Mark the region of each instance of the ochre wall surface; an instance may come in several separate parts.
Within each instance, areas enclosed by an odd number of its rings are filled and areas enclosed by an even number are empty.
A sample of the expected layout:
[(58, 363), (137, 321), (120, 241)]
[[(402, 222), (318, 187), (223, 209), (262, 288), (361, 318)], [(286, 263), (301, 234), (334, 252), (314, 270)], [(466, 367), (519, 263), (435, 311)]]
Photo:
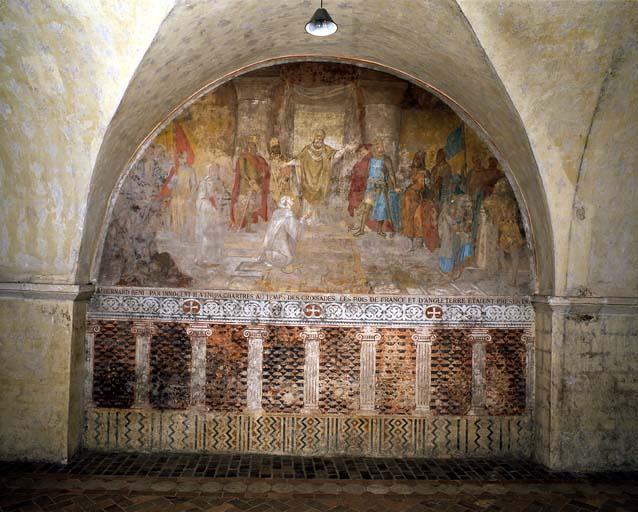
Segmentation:
[(0, 452), (2, 458), (41, 459), (56, 461), (66, 460), (78, 449), (81, 432), (83, 410), (82, 395), (82, 384), (84, 377), (83, 348), (85, 308), (82, 304), (64, 300), (33, 300), (0, 298), (0, 360), (2, 364), (0, 375)]
[(0, 281), (17, 282), (69, 283), (74, 281), (91, 174), (104, 134), (132, 75), (171, 5), (172, 0), (124, 2), (69, 0), (61, 3), (5, 2), (0, 7), (0, 62), (2, 66), (0, 85), (0, 189), (3, 197), (0, 206)]

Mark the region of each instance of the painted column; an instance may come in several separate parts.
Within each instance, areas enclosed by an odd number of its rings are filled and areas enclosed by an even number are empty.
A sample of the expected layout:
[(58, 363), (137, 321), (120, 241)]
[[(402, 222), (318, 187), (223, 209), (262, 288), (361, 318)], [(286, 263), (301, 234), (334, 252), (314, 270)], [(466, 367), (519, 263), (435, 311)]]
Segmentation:
[(304, 406), (301, 412), (308, 413), (315, 413), (319, 412), (319, 365), (320, 343), (325, 337), (320, 328), (305, 327), (301, 335), (305, 345), (304, 387)]
[(468, 415), (487, 415), (486, 402), (486, 343), (491, 340), (491, 336), (488, 334), (488, 330), (484, 328), (477, 328), (471, 330), (470, 339), (472, 343), (472, 392), (471, 405)]
[(535, 370), (535, 338), (534, 325), (526, 329), (522, 337), (522, 339), (526, 347), (526, 410), (529, 414), (533, 412), (534, 408)]
[(371, 143), (377, 137), (383, 140), (386, 154), (391, 157), (395, 170), (398, 168), (400, 127), (401, 121), (401, 103), (407, 86), (404, 82), (385, 80), (361, 80), (360, 85), (363, 93), (364, 113), (364, 142)]
[(431, 385), (431, 346), (436, 336), (432, 332), (431, 327), (422, 327), (415, 330), (412, 338), (416, 346), (416, 367), (415, 390), (415, 408), (414, 413), (418, 415), (428, 415), (430, 411)]
[(93, 321), (87, 321), (85, 336), (85, 350), (86, 372), (86, 376), (84, 386), (85, 407), (94, 407), (93, 396), (94, 364), (94, 353), (95, 335), (100, 332), (100, 327), (98, 323)]
[(359, 410), (361, 413), (374, 414), (375, 410), (376, 346), (381, 337), (375, 328), (371, 327), (367, 327), (356, 335), (356, 339), (361, 342), (360, 357), (360, 405)]
[(186, 332), (190, 339), (192, 348), (191, 363), (191, 383), (190, 388), (191, 392), (190, 401), (190, 407), (195, 410), (206, 411), (206, 360), (207, 340), (212, 334), (212, 330), (208, 324), (202, 323), (195, 323), (189, 325)]
[(136, 337), (136, 365), (135, 370), (136, 374), (135, 393), (133, 408), (145, 408), (149, 407), (150, 380), (150, 343), (152, 335), (155, 334), (155, 328), (152, 322), (148, 321), (143, 321), (139, 322), (134, 322), (131, 331)]
[(256, 136), (257, 140), (257, 147), (259, 154), (267, 158), (268, 154), (268, 145), (271, 135), (270, 131), (272, 112), (272, 94), (274, 87), (278, 82), (278, 78), (272, 77), (240, 77), (232, 81), (237, 94), (237, 121), (235, 157), (242, 152), (249, 137)]
[(244, 330), (244, 335), (248, 340), (248, 357), (247, 380), (247, 399), (246, 412), (251, 413), (260, 413), (262, 410), (262, 375), (263, 353), (263, 339), (267, 334), (267, 330), (262, 327), (252, 327)]

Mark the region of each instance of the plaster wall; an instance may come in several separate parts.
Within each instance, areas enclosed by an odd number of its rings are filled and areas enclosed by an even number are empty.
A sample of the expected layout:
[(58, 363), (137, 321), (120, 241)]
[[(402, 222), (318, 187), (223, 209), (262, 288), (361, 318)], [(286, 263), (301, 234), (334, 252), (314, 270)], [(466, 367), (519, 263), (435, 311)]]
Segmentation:
[(0, 375), (0, 459), (33, 459), (57, 461), (65, 460), (77, 450), (81, 434), (82, 410), (81, 390), (84, 370), (83, 359), (83, 336), (86, 311), (85, 304), (66, 300), (46, 300), (2, 297), (0, 301), (0, 365), (3, 369)]
[(601, 89), (601, 94), (594, 115), (576, 189), (570, 237), (569, 263), (567, 277), (567, 290), (569, 294), (589, 296), (638, 296), (638, 202), (635, 197), (638, 186), (638, 153), (635, 142), (638, 137), (638, 39), (634, 37), (621, 46), (614, 54)]
[(91, 174), (105, 131), (133, 73), (162, 20), (172, 5), (172, 0), (102, 2), (95, 0), (65, 0), (58, 2), (10, 1), (0, 5), (0, 144), (0, 219), (0, 281), (11, 282), (25, 281), (51, 283), (72, 283), (77, 262)]
[[(635, 295), (638, 279), (624, 280), (624, 269), (628, 268), (625, 251), (618, 251), (610, 268), (598, 250), (593, 256), (588, 250), (589, 240), (596, 239), (590, 249), (607, 245), (630, 247), (635, 243), (637, 230), (635, 224), (627, 225), (626, 201), (603, 202), (601, 197), (616, 197), (621, 190), (630, 191), (628, 173), (635, 168), (638, 151), (628, 140), (635, 140), (636, 121), (635, 96), (638, 92), (636, 77), (636, 33), (638, 29), (638, 12), (634, 2), (557, 2), (482, 1), (458, 0), (460, 5), (520, 115), (531, 143), (548, 200), (553, 232), (556, 273), (555, 295), (580, 287), (588, 288), (588, 278), (602, 279), (589, 274), (588, 268), (603, 267), (605, 285), (593, 295)], [(576, 210), (581, 216), (581, 202), (585, 205), (588, 222), (578, 224), (570, 236), (570, 227)], [(572, 238), (580, 246), (571, 252), (581, 255), (568, 258)], [(598, 218), (598, 233), (594, 234), (593, 217)]]

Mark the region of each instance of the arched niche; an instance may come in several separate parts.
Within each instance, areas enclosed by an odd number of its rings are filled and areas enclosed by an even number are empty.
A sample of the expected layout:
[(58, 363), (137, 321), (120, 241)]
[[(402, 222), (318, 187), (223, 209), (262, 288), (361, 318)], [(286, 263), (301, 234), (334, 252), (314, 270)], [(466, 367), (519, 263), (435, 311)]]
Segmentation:
[[(461, 107), (442, 92), (399, 73), (382, 73), (379, 67), (337, 60), (286, 62), (275, 66), (256, 66), (237, 77), (208, 84), (190, 96), (147, 136), (120, 178), (111, 199), (96, 264), (98, 284), (269, 292), (297, 292), (485, 296), (530, 294), (536, 291), (533, 235), (524, 196), (509, 165), (485, 130)], [(371, 180), (369, 161), (376, 140), (384, 142), (385, 158), (391, 162), (385, 179), (392, 183), (379, 192), (366, 185)], [(317, 174), (303, 153), (318, 129), (324, 129), (328, 146), (337, 151)], [(282, 195), (293, 199), (288, 227), (277, 226), (285, 212), (277, 212)], [(271, 154), (272, 137), (277, 137), (282, 157)], [(244, 155), (253, 141), (255, 158)], [(423, 164), (414, 156), (423, 150)]]
[(130, 83), (104, 136), (92, 175), (76, 273), (76, 282), (95, 281), (102, 238), (107, 221), (109, 201), (124, 171), (148, 136), (180, 107), (185, 98), (211, 86), (217, 86), (248, 71), (278, 63), (309, 60), (351, 62), (391, 73), (443, 95), (468, 124), (472, 125), (490, 141), (493, 153), (511, 166), (509, 175), (517, 185), (513, 187), (529, 216), (529, 230), (535, 251), (536, 292), (545, 294), (554, 292), (554, 244), (550, 212), (543, 183), (522, 121), (504, 86), (459, 6), (454, 1), (440, 0), (413, 4), (384, 18), (384, 31), (375, 30), (378, 15), (387, 8), (381, 1), (367, 2), (354, 1), (340, 7), (338, 13), (341, 30), (331, 38), (321, 41), (291, 27), (303, 27), (307, 16), (303, 9), (292, 9), (277, 0), (268, 5), (268, 10), (279, 14), (264, 17), (262, 6), (242, 4), (241, 27), (236, 27), (237, 7), (235, 2), (177, 4), (165, 19)]

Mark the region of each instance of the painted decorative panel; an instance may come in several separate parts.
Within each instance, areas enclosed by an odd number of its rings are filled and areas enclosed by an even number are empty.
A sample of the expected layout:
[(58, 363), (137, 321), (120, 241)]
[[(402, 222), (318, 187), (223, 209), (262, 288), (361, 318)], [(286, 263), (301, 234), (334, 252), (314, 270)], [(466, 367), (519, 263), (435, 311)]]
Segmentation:
[(212, 410), (223, 412), (242, 412), (246, 406), (246, 377), (248, 357), (246, 344), (242, 326), (230, 325), (216, 325), (211, 336), (207, 340), (206, 404)]
[(433, 391), (431, 406), (437, 414), (464, 414), (470, 408), (472, 373), (472, 348), (468, 339), (469, 331), (464, 329), (457, 330), (436, 330), (436, 339), (432, 344), (432, 387)]
[(325, 328), (326, 341), (320, 345), (320, 385), (319, 406), (321, 411), (325, 413), (348, 413), (356, 411), (359, 406), (359, 382), (360, 360), (359, 355), (360, 343), (356, 340), (357, 329), (333, 328)]
[(394, 417), (355, 417), (324, 415), (312, 416), (267, 414), (256, 417), (244, 415), (221, 415), (172, 411), (154, 411), (144, 412), (127, 409), (96, 409), (88, 411), (83, 440), (84, 447), (95, 450), (194, 452), (244, 452), (307, 455), (327, 455), (346, 454), (356, 456), (397, 457), (527, 457), (530, 453), (530, 418), (523, 416), (475, 417), (444, 416), (429, 418)]
[(134, 399), (135, 373), (135, 339), (131, 331), (132, 322), (122, 321), (100, 322), (100, 331), (95, 335), (94, 364), (94, 373), (93, 402), (100, 407), (131, 407)]
[(413, 331), (406, 329), (380, 329), (381, 337), (376, 348), (376, 410), (383, 414), (411, 414), (415, 408), (415, 385), (416, 363), (415, 345), (412, 337)]
[(486, 347), (486, 374), (487, 386), (486, 407), (490, 414), (501, 415), (512, 415), (524, 413), (526, 405), (526, 376), (525, 372), (526, 360), (526, 349), (523, 331), (518, 329), (509, 330), (490, 330), (491, 340)]
[(156, 324), (157, 333), (151, 339), (150, 362), (151, 388), (150, 401), (153, 407), (163, 409), (186, 409), (190, 403), (190, 371), (191, 347), (184, 325), (173, 322)]
[(270, 413), (285, 412), (298, 412), (303, 406), (304, 368), (304, 345), (300, 335), (302, 329), (298, 327), (274, 327), (269, 329), (263, 347), (263, 397), (262, 402), (264, 410)]

